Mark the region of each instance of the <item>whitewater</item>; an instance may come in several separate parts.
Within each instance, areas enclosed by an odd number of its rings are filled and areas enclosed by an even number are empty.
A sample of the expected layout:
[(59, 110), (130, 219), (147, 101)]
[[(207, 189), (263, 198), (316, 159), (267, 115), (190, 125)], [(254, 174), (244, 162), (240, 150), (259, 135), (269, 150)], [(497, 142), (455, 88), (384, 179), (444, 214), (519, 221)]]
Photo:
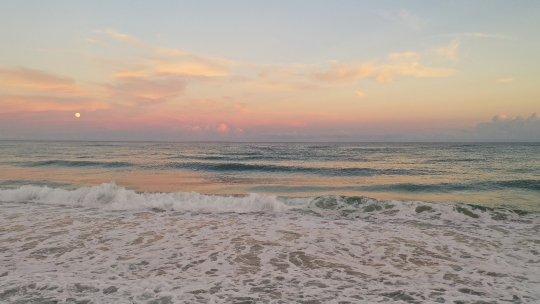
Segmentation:
[(178, 302), (209, 303), (253, 302), (280, 303), (372, 303), (392, 300), (413, 303), (497, 303), (504, 301), (515, 303), (533, 303), (539, 301), (540, 266), (540, 216), (535, 212), (461, 204), (443, 204), (372, 199), (365, 197), (345, 197), (330, 195), (299, 198), (280, 197), (252, 194), (244, 196), (216, 196), (193, 193), (137, 193), (107, 182), (99, 186), (68, 190), (31, 186), (0, 191), (0, 231), (1, 287), (0, 301), (18, 303), (174, 303)]

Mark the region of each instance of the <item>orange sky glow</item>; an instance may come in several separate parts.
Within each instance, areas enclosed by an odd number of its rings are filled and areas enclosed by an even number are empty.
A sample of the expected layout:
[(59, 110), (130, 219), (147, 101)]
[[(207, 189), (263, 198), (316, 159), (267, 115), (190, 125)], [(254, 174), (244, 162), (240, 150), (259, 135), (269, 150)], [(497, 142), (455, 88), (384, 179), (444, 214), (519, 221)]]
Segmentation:
[[(415, 140), (482, 140), (479, 136), (460, 137), (463, 132), (474, 132), (478, 124), (498, 115), (506, 115), (506, 119), (519, 121), (522, 116), (535, 126), (540, 103), (540, 91), (537, 70), (540, 60), (525, 55), (539, 47), (538, 36), (531, 38), (532, 32), (520, 32), (517, 26), (496, 26), (497, 31), (485, 32), (479, 30), (495, 21), (489, 19), (467, 21), (465, 29), (454, 28), (450, 20), (438, 22), (437, 12), (424, 7), (402, 8), (389, 6), (378, 9), (365, 9), (357, 12), (377, 25), (371, 29), (361, 22), (356, 32), (344, 27), (338, 39), (327, 32), (318, 34), (314, 29), (291, 29), (316, 41), (340, 40), (315, 48), (305, 45), (280, 59), (270, 54), (257, 56), (258, 51), (264, 53), (265, 33), (276, 42), (275, 50), (283, 53), (283, 42), (291, 38), (280, 32), (277, 25), (260, 26), (256, 41), (242, 41), (235, 53), (231, 46), (218, 39), (201, 42), (191, 37), (192, 43), (181, 41), (182, 31), (169, 41), (161, 33), (167, 30), (165, 20), (146, 32), (125, 26), (136, 21), (127, 16), (123, 26), (114, 26), (113, 19), (76, 26), (76, 34), (61, 31), (57, 38), (46, 41), (23, 29), (22, 21), (9, 18), (1, 22), (21, 33), (9, 36), (12, 41), (0, 47), (0, 135), (1, 139), (159, 140), (298, 141)], [(234, 25), (233, 19), (226, 19), (225, 27)], [(216, 23), (203, 26), (218, 31)], [(81, 112), (81, 119), (74, 120), (74, 112)], [(37, 13), (19, 8), (20, 14)], [(250, 28), (249, 20), (243, 20), (243, 26)], [(306, 25), (314, 21), (304, 15)], [(374, 33), (386, 34), (375, 39)], [(24, 52), (16, 51), (24, 45)], [(337, 10), (348, 10), (344, 5)]]

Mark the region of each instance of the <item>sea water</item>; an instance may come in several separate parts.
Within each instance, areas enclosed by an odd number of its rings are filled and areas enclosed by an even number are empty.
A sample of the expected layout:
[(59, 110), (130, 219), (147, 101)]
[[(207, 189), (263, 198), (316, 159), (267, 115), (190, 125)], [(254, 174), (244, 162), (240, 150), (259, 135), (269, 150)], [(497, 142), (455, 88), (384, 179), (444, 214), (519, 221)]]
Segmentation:
[(540, 301), (540, 144), (425, 144), (193, 143), (35, 142), (2, 141), (0, 145), (0, 303), (19, 303), (372, 303), (394, 301), (413, 303), (536, 303)]

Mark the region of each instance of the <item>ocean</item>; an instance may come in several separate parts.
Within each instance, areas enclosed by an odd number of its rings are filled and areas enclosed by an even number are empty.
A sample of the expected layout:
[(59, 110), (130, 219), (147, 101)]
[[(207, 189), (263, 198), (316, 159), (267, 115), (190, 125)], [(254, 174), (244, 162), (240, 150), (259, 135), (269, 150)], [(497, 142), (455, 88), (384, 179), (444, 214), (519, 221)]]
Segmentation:
[(540, 143), (192, 143), (120, 142), (44, 142), (0, 141), (0, 303), (378, 303), (387, 302), (428, 303), (540, 303)]

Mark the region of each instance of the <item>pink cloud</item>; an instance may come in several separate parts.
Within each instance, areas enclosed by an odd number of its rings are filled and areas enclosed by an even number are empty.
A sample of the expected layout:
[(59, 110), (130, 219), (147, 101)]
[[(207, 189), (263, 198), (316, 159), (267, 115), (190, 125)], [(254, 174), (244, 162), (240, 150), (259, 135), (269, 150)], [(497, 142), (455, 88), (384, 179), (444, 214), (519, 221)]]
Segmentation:
[(152, 104), (162, 102), (168, 99), (176, 97), (184, 91), (186, 84), (185, 80), (182, 76), (169, 75), (171, 76), (143, 78), (139, 77), (130, 77), (120, 78), (121, 82), (113, 87), (115, 92), (120, 96), (127, 95), (138, 104)]
[(224, 133), (229, 131), (230, 129), (226, 124), (222, 123), (222, 125), (221, 123), (217, 129), (217, 131), (222, 132)]

